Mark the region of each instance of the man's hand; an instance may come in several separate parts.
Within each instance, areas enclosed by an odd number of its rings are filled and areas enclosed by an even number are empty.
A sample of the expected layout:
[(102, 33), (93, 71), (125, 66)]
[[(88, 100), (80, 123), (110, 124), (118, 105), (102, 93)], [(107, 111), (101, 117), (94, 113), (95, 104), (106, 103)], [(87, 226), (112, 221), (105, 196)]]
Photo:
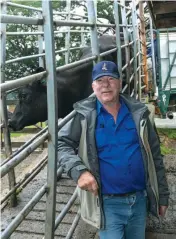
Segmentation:
[(166, 213), (168, 206), (160, 206), (159, 209), (159, 215), (162, 217), (164, 217)]
[(79, 178), (78, 181), (78, 185), (81, 189), (91, 192), (96, 196), (98, 195), (98, 185), (94, 177), (90, 172), (86, 171), (87, 172), (83, 172)]

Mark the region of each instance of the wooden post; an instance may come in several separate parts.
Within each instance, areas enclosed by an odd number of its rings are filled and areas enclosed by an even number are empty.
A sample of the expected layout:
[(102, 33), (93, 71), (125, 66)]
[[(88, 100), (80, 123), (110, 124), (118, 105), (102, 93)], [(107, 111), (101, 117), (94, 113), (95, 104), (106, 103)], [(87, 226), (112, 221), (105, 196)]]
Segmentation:
[(143, 68), (142, 66), (144, 78), (144, 82), (146, 86), (146, 88), (145, 88), (148, 92), (148, 76), (147, 61), (147, 57), (146, 44), (146, 40), (145, 23), (144, 13), (143, 2), (141, 1), (139, 1), (139, 7), (140, 23), (140, 38), (142, 45), (142, 62)]

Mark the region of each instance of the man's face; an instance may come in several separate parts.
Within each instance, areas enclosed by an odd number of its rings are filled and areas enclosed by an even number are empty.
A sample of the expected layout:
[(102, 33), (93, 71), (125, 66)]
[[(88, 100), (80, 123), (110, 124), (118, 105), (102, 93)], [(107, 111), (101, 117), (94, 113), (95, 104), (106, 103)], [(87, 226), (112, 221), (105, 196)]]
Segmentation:
[(156, 39), (156, 33), (153, 33), (153, 39)]
[(94, 92), (100, 102), (104, 104), (112, 103), (117, 102), (117, 98), (121, 89), (121, 80), (114, 78), (110, 76), (103, 76), (103, 77), (96, 79), (98, 80), (93, 81), (92, 86)]

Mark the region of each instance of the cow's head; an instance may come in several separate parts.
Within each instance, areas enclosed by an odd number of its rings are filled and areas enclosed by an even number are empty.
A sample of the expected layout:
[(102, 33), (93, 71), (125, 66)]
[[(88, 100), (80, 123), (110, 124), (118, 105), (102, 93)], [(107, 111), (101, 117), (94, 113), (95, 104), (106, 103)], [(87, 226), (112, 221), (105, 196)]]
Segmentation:
[(20, 130), (27, 126), (35, 124), (38, 122), (42, 122), (46, 120), (47, 118), (47, 104), (46, 85), (42, 82), (38, 81), (26, 86), (25, 87), (20, 89), (18, 94), (19, 100), (14, 111), (10, 120), (9, 121), (9, 127), (16, 131), (16, 130)]

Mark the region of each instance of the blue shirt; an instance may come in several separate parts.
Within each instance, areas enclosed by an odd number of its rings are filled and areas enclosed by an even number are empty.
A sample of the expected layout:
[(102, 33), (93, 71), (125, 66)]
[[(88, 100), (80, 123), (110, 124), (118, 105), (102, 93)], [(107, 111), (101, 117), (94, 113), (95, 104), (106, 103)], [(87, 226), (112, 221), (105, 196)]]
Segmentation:
[[(157, 43), (157, 39), (154, 39), (153, 41), (154, 49), (154, 53), (156, 58), (158, 59), (158, 52)], [(147, 49), (147, 55), (150, 57), (152, 57), (152, 49), (150, 45)]]
[(102, 194), (119, 194), (131, 192), (138, 191), (145, 189), (145, 175), (142, 155), (139, 143), (139, 138), (137, 132), (136, 127), (131, 114), (124, 102), (121, 100), (121, 105), (116, 122), (114, 120), (113, 116), (107, 112), (99, 101), (97, 99), (97, 118), (95, 134), (100, 170), (100, 175), (102, 187)]

